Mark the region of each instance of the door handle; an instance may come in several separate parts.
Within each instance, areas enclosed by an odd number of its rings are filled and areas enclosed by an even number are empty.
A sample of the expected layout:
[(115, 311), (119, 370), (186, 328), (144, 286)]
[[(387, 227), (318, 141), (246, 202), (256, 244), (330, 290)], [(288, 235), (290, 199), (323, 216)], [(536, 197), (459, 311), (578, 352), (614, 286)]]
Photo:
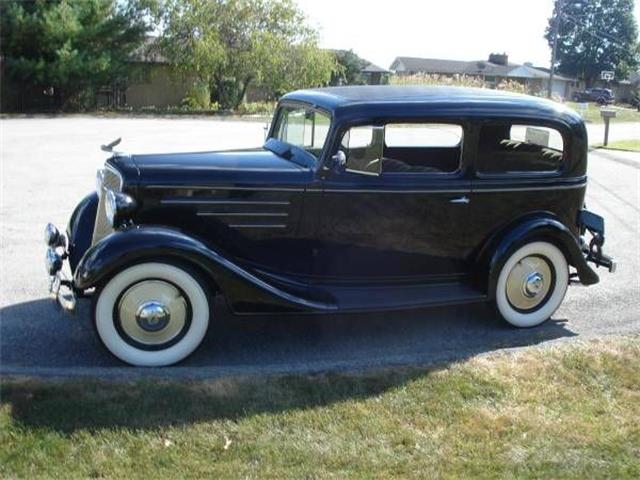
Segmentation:
[(460, 197), (449, 200), (449, 203), (456, 204), (467, 204), (471, 201), (470, 200), (467, 196), (463, 196), (461, 197)]

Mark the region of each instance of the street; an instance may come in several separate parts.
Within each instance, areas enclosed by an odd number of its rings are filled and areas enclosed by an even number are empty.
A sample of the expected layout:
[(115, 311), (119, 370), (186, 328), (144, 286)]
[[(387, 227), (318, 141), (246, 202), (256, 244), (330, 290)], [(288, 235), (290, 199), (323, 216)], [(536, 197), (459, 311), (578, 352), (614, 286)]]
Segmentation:
[[(262, 122), (209, 119), (114, 119), (76, 116), (59, 118), (1, 119), (2, 189), (1, 210), (0, 373), (57, 376), (76, 375), (123, 376), (150, 375), (204, 377), (238, 374), (353, 369), (394, 365), (443, 363), (501, 349), (626, 333), (640, 333), (640, 155), (593, 151), (590, 156), (587, 202), (589, 209), (605, 217), (607, 233), (605, 251), (618, 259), (618, 271), (614, 275), (599, 269), (601, 283), (591, 287), (571, 286), (563, 305), (553, 318), (538, 328), (519, 330), (507, 326), (488, 306), (475, 306), (357, 315), (235, 318), (228, 315), (222, 303), (214, 310), (217, 322), (194, 355), (180, 365), (166, 370), (130, 369), (109, 355), (97, 340), (90, 322), (89, 301), (81, 301), (75, 315), (64, 314), (47, 296), (48, 281), (43, 264), (45, 248), (42, 238), (43, 225), (51, 221), (63, 229), (77, 202), (95, 187), (95, 171), (102, 166), (106, 155), (98, 146), (123, 136), (119, 150), (134, 152), (178, 152), (260, 146), (264, 136)], [(640, 138), (640, 124), (613, 124), (610, 140)], [(589, 126), (591, 143), (601, 143), (602, 126)]]

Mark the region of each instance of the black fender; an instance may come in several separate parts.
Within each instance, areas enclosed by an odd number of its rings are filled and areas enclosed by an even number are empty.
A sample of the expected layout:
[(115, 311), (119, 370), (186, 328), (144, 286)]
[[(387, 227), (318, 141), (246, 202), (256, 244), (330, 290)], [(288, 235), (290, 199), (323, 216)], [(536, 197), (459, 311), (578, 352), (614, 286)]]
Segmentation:
[(85, 253), (91, 246), (99, 199), (97, 193), (94, 192), (84, 197), (78, 204), (74, 210), (69, 221), (67, 228), (69, 263), (72, 272), (74, 272), (80, 260)]
[(195, 267), (209, 278), (225, 297), (232, 310), (236, 313), (245, 313), (258, 311), (266, 313), (278, 312), (330, 311), (338, 309), (334, 302), (314, 298), (313, 292), (309, 291), (303, 296), (299, 291), (295, 293), (269, 283), (254, 273), (236, 263), (200, 240), (175, 229), (157, 226), (136, 226), (125, 230), (116, 231), (103, 239), (87, 251), (80, 261), (74, 274), (74, 287), (81, 291), (98, 286), (123, 269), (140, 262), (160, 259), (185, 263)]
[(587, 285), (598, 283), (599, 277), (587, 263), (580, 247), (579, 241), (575, 234), (554, 215), (547, 213), (541, 213), (520, 219), (494, 235), (482, 248), (476, 259), (475, 280), (477, 285), (485, 288), (489, 298), (493, 300), (498, 277), (502, 266), (515, 251), (527, 243), (542, 240), (553, 244), (561, 250), (570, 265), (574, 267), (582, 284)]

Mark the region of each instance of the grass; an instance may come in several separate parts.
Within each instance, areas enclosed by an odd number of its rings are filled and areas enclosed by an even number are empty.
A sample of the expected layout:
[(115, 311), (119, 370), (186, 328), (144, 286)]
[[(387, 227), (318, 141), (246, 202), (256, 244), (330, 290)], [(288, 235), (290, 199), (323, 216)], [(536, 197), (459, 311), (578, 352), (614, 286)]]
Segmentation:
[[(600, 107), (593, 103), (589, 103), (586, 111), (582, 113), (576, 102), (565, 102), (565, 105), (575, 110), (582, 115), (585, 122), (592, 123), (603, 123), (603, 120), (600, 114)], [(624, 122), (640, 122), (640, 113), (635, 109), (627, 107), (622, 108), (614, 106), (608, 107), (617, 110), (617, 114), (616, 117), (611, 119), (611, 123)]]
[(640, 478), (640, 348), (637, 337), (622, 338), (478, 358), (437, 370), (410, 369), (359, 374), (333, 374), (216, 380), (209, 382), (160, 382), (106, 383), (95, 381), (44, 381), (5, 379), (1, 389), (0, 426), (0, 477), (214, 478), (464, 478)]
[(619, 150), (633, 152), (640, 152), (640, 140), (623, 140), (619, 141), (609, 142), (607, 146), (598, 145), (598, 148), (602, 148), (615, 150)]

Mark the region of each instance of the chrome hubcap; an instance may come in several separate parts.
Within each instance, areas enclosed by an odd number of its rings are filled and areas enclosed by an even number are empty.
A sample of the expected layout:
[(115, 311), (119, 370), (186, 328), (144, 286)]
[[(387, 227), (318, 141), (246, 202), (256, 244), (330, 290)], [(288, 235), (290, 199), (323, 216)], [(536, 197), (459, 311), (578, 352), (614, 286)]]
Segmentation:
[(518, 262), (512, 269), (507, 278), (506, 287), (507, 298), (514, 307), (521, 310), (530, 310), (539, 306), (546, 298), (552, 284), (552, 270), (548, 263), (542, 258), (538, 256), (527, 256)]
[(543, 290), (544, 286), (544, 279), (542, 275), (538, 272), (534, 272), (527, 277), (523, 285), (524, 293), (527, 297), (532, 298), (539, 294)]
[(150, 332), (158, 331), (166, 327), (170, 320), (170, 312), (164, 304), (156, 301), (151, 301), (143, 304), (139, 307), (136, 313), (136, 321), (143, 330)]
[(187, 321), (188, 313), (187, 302), (178, 288), (167, 282), (160, 280), (146, 280), (138, 283), (128, 288), (122, 296), (118, 304), (117, 309), (120, 325), (125, 334), (136, 342), (146, 345), (160, 345), (170, 341), (180, 334)]

